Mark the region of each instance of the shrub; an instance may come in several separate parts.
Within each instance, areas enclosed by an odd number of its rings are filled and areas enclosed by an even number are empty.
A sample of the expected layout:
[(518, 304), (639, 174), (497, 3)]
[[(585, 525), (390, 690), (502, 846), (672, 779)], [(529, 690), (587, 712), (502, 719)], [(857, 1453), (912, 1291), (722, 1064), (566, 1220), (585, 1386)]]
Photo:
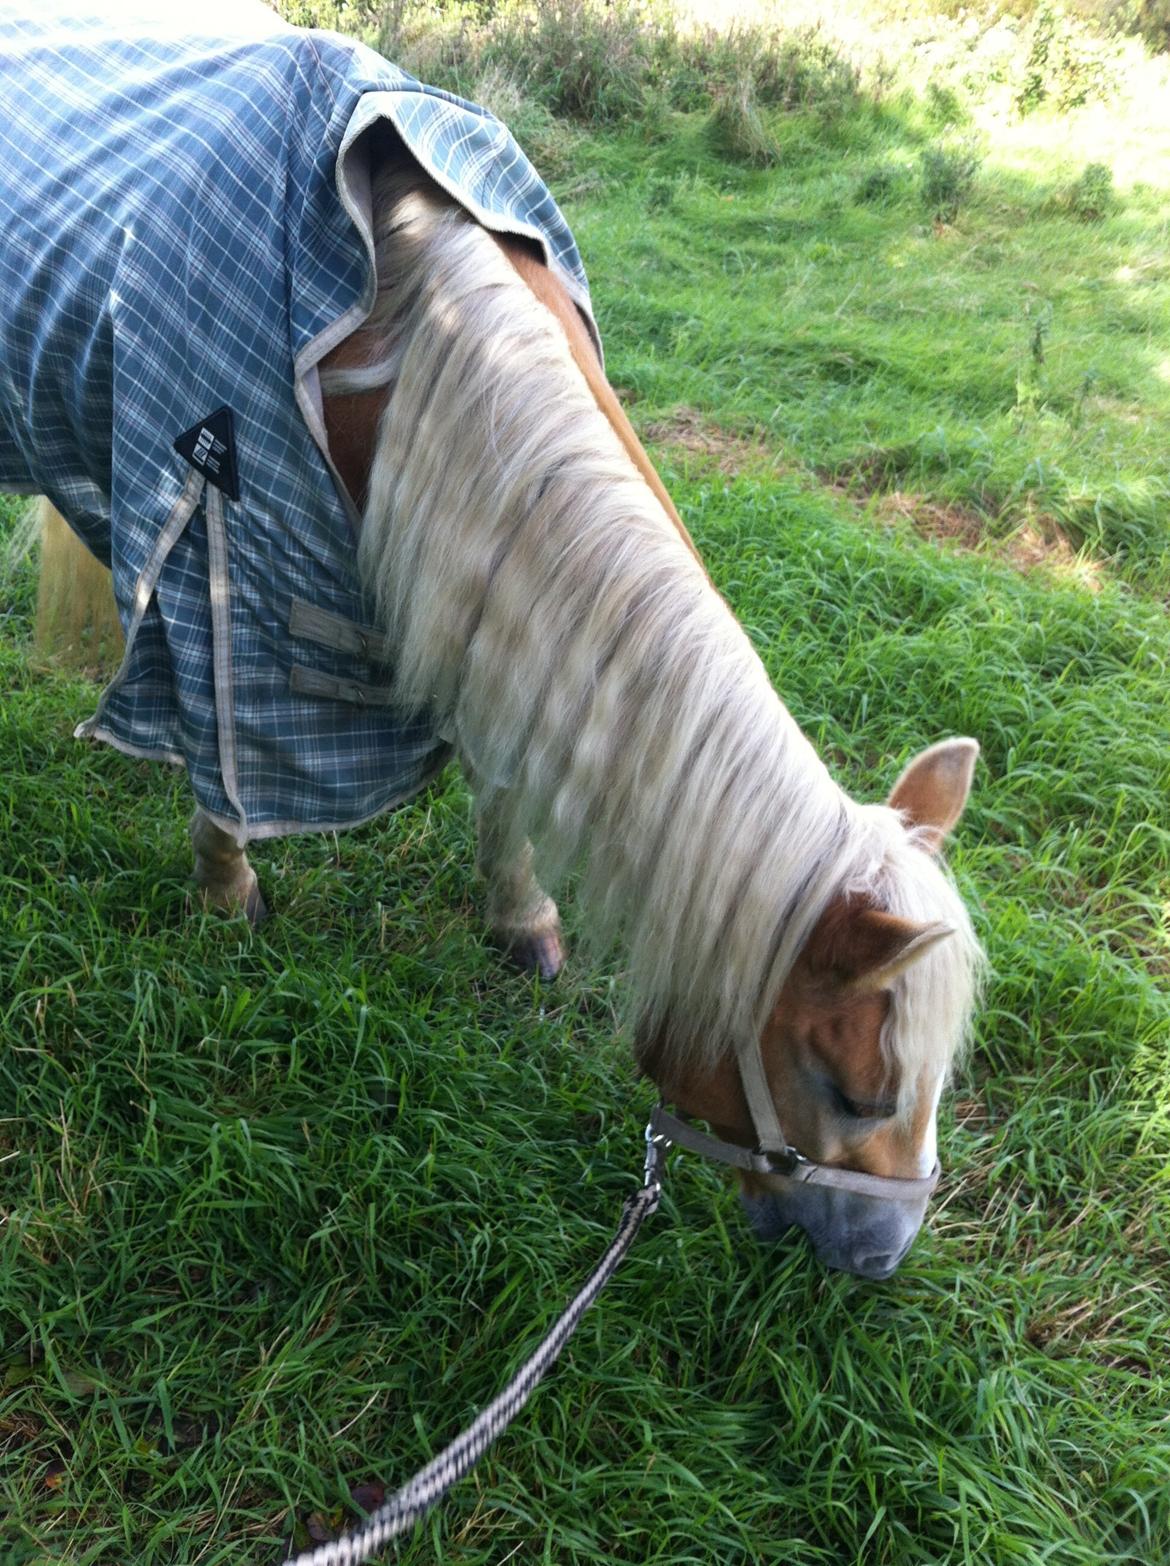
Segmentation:
[(1130, 29), (1142, 37), (1153, 52), (1159, 53), (1170, 50), (1170, 0), (1140, 0), (1134, 8)]
[(1047, 103), (1062, 112), (1108, 96), (1115, 86), (1115, 75), (1111, 49), (1058, 7), (1046, 3), (1039, 6), (1031, 23), (1027, 55), (1020, 84), (1015, 95), (1015, 106), (1022, 116)]
[(970, 111), (956, 87), (951, 84), (932, 79), (927, 83), (924, 104), (927, 118), (931, 124), (940, 127), (962, 126), (968, 124), (971, 118)]
[(835, 44), (813, 28), (785, 30), (777, 26), (733, 26), (724, 32), (708, 27), (674, 36), (669, 87), (671, 101), (682, 110), (717, 105), (744, 90), (744, 83), (749, 83), (753, 102), (760, 107), (789, 110), (798, 108), (841, 109), (857, 96), (860, 75)]
[(970, 195), (981, 164), (980, 155), (970, 144), (959, 147), (932, 147), (922, 152), (920, 170), (920, 189), (923, 202), (934, 218), (945, 223), (952, 223)]
[(1110, 166), (1100, 163), (1089, 163), (1067, 192), (1066, 201), (1069, 212), (1082, 221), (1091, 222), (1102, 220), (1117, 208), (1118, 204)]
[[(326, 29), (359, 36), (372, 28), (379, 19), (383, 9), (378, 0), (281, 0), (277, 7), (283, 19), (297, 26)], [(402, 0), (398, 0), (396, 9), (401, 9)]]
[(907, 171), (898, 164), (888, 162), (874, 165), (862, 175), (853, 192), (853, 199), (857, 204), (887, 205), (898, 199), (907, 184)]

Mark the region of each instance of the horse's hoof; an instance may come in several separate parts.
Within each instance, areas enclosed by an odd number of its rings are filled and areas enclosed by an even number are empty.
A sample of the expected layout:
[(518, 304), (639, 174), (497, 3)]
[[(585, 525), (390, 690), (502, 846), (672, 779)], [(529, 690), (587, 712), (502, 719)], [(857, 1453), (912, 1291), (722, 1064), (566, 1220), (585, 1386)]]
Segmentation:
[(269, 911), (260, 889), (259, 882), (254, 873), (246, 890), (242, 893), (236, 888), (226, 891), (206, 885), (198, 886), (198, 894), (206, 910), (232, 919), (244, 914), (253, 930), (267, 919)]
[(513, 937), (505, 943), (505, 952), (509, 960), (524, 973), (537, 976), (545, 983), (556, 978), (564, 965), (565, 951), (558, 932), (519, 937)]
[(243, 910), (251, 926), (256, 928), (267, 919), (269, 911), (260, 889), (258, 880), (254, 878), (243, 904)]

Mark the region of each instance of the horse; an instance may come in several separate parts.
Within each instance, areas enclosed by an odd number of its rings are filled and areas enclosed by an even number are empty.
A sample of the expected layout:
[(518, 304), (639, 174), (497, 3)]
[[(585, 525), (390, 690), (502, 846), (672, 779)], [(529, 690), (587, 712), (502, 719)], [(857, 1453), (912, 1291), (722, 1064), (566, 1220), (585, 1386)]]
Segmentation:
[[(578, 872), (583, 922), (592, 942), (623, 944), (636, 1062), (684, 1124), (704, 1120), (714, 1135), (691, 1132), (695, 1146), (739, 1167), (745, 1210), (762, 1240), (799, 1228), (823, 1264), (875, 1280), (891, 1276), (917, 1236), (938, 1171), (936, 1117), (946, 1079), (970, 1029), (982, 954), (941, 852), (968, 799), (979, 746), (970, 738), (943, 739), (909, 761), (882, 804), (858, 804), (837, 785), (769, 681), (761, 660), (710, 577), (606, 379), (581, 302), (528, 239), (493, 232), (390, 140), (381, 142), (372, 182), (375, 296), (367, 316), (326, 354), (319, 365), (324, 433), (336, 481), (361, 515), (354, 565), (393, 663), (394, 702), (426, 719), (459, 760), (474, 795), (488, 929), (513, 962), (551, 981), (565, 961), (559, 910), (550, 892), (571, 868)], [(191, 822), (195, 879), (208, 905), (260, 919), (267, 912), (240, 832), (201, 806)]]

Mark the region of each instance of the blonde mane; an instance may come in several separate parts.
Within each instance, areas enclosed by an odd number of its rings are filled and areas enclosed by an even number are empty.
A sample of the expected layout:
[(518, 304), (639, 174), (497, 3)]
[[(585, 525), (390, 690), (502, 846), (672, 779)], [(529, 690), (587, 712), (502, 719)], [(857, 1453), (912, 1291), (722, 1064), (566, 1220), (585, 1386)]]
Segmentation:
[(940, 1060), (964, 1034), (979, 951), (960, 901), (939, 865), (918, 847), (891, 809), (855, 804), (837, 787), (771, 686), (759, 658), (600, 413), (555, 321), (488, 235), (434, 187), (397, 173), (375, 184), (378, 302), (364, 333), (369, 362), (328, 376), (327, 392), (390, 387), (370, 479), (359, 565), (398, 653), (397, 686), (404, 702), (429, 710), (466, 765), (477, 793), (501, 791), (515, 847), (530, 837), (545, 881), (578, 866), (586, 921), (594, 938), (626, 942), (633, 1003), (639, 1022), (669, 1022), (670, 1048), (713, 1057), (758, 1031), (814, 923), (835, 893), (861, 891), (904, 917), (945, 921), (957, 930), (899, 980), (886, 1044), (911, 1095), (921, 1066)]

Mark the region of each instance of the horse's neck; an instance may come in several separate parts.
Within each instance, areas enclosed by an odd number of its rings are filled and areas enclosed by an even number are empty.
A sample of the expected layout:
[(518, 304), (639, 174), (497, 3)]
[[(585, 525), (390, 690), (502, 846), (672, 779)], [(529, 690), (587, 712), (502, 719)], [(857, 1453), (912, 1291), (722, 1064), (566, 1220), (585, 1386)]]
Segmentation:
[(494, 234), (494, 238), (533, 295), (548, 308), (564, 334), (574, 360), (597, 405), (632, 461), (697, 560), (701, 560), (683, 521), (607, 379), (596, 348), (586, 329), (580, 313), (556, 273), (535, 257), (529, 244), (507, 234)]
[(488, 237), (428, 192), (414, 190), (397, 201), (379, 244), (385, 299), (375, 326), (384, 334), (384, 382), (394, 381), (372, 463), (360, 559), (398, 649), (402, 698), (430, 710), (484, 783), (506, 792), (513, 835), (533, 837), (548, 869), (581, 860), (585, 901), (600, 933), (624, 927), (632, 950), (635, 987), (650, 1008), (684, 1008), (695, 1026), (744, 1024), (772, 962), (780, 961), (842, 824), (845, 803), (772, 689), (755, 653), (595, 400), (555, 323)]
[[(495, 232), (491, 236), (534, 297), (549, 310), (565, 338), (575, 362), (596, 403), (635, 466), (697, 560), (701, 560), (680, 515), (606, 377), (596, 347), (573, 300), (555, 272), (534, 255), (530, 242)], [(364, 509), (378, 422), (392, 388), (383, 385), (370, 392), (336, 392), (324, 399), (324, 416), (331, 459), (357, 509)], [(327, 354), (321, 365), (327, 379), (331, 373), (344, 373), (368, 361), (372, 337), (363, 327)]]

